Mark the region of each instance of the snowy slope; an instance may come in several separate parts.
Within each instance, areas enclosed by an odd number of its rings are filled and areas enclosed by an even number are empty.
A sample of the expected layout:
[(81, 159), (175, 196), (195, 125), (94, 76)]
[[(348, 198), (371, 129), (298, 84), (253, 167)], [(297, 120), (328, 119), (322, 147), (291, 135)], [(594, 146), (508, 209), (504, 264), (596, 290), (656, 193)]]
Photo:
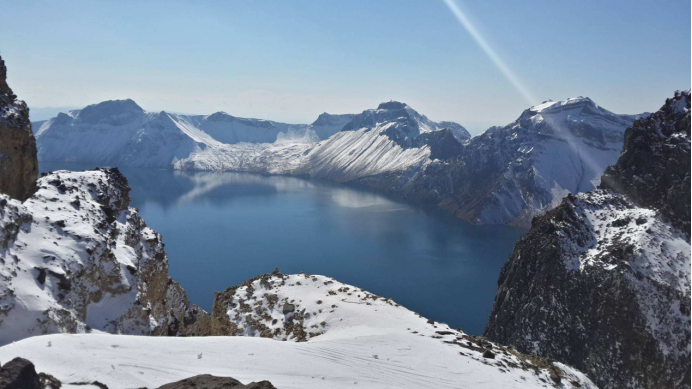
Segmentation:
[[(229, 317), (240, 317), (237, 323), (247, 329), (245, 336), (184, 338), (161, 338), (108, 335), (55, 335), (31, 338), (0, 348), (0, 361), (19, 355), (29, 359), (36, 364), (38, 370), (50, 373), (65, 383), (96, 380), (114, 388), (152, 387), (202, 373), (233, 377), (245, 382), (269, 379), (278, 388), (332, 388), (349, 387), (384, 388), (480, 388), (493, 387), (516, 388), (569, 387), (594, 388), (593, 384), (580, 373), (562, 364), (549, 365), (545, 360), (532, 359), (479, 338), (470, 337), (441, 323), (430, 322), (393, 302), (323, 276), (274, 274), (260, 277), (223, 294), (237, 307), (228, 310)], [(258, 337), (247, 323), (258, 319), (264, 322), (291, 320), (297, 324), (299, 314), (306, 328), (322, 333), (305, 342), (283, 341)], [(295, 312), (283, 314), (285, 300), (295, 303)], [(482, 357), (489, 349), (495, 358)], [(283, 328), (279, 323), (271, 328)]]
[(178, 333), (178, 328), (169, 327), (173, 322), (195, 313), (196, 308), (190, 306), (185, 293), (176, 282), (169, 282), (167, 261), (160, 235), (147, 227), (134, 208), (130, 208), (127, 182), (117, 170), (97, 170), (84, 172), (57, 172), (39, 179), (37, 192), (23, 204), (0, 194), (0, 330), (0, 345), (30, 336), (58, 332), (86, 332), (93, 330), (119, 333), (157, 334)]
[[(468, 137), (468, 133), (460, 125), (452, 132), (453, 126), (444, 128), (402, 103), (391, 102), (382, 104), (375, 110), (367, 110), (353, 117), (339, 132), (320, 142), (312, 142), (301, 135), (282, 137), (275, 143), (219, 145), (191, 153), (189, 157), (174, 162), (173, 167), (180, 169), (217, 170), (231, 170), (261, 173), (301, 175), (344, 182), (370, 176), (413, 169), (422, 170), (431, 160), (431, 152), (449, 143), (462, 147), (455, 136), (439, 139), (426, 136), (432, 133), (457, 132), (457, 136)], [(326, 119), (323, 114), (316, 124), (325, 123)], [(306, 132), (314, 132), (315, 123)]]

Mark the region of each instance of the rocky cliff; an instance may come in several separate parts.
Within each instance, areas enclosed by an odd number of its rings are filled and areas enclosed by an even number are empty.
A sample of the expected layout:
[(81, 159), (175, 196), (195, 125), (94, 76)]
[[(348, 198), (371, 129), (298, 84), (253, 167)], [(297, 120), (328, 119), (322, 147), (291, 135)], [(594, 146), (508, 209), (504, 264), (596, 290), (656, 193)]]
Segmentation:
[(116, 169), (101, 169), (84, 172), (55, 172), (38, 179), (37, 192), (23, 203), (0, 194), (0, 330), (0, 345), (30, 336), (55, 332), (78, 333), (97, 331), (128, 334), (189, 335), (207, 332), (208, 315), (189, 302), (183, 289), (168, 276), (168, 262), (160, 235), (146, 226), (136, 209), (129, 207), (129, 188), (125, 177)]
[(601, 188), (581, 195), (567, 197), (560, 206), (533, 221), (531, 230), (516, 245), (498, 280), (498, 290), (485, 335), (495, 341), (515, 346), (518, 350), (551, 358), (573, 365), (588, 375), (602, 388), (681, 388), (690, 387), (690, 112), (690, 91), (676, 93), (659, 111), (647, 118), (636, 121), (626, 132), (623, 152), (617, 163), (606, 171)]
[(617, 163), (606, 170), (603, 176), (601, 187), (622, 194), (639, 206), (658, 210), (662, 218), (690, 234), (690, 90), (677, 93), (657, 112), (628, 129), (625, 134), (625, 145)]
[(0, 56), (0, 193), (4, 193), (15, 199), (24, 200), (33, 193), (38, 172), (37, 149), (29, 118), (29, 109), (23, 101), (19, 100), (7, 83), (7, 69), (4, 61)]

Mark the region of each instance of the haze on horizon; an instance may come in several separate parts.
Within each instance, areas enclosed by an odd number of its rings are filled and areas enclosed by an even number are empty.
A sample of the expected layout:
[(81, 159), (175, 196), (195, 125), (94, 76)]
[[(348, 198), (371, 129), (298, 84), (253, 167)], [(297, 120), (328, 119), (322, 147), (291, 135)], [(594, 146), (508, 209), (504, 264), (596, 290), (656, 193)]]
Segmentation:
[[(69, 7), (53, 2), (16, 2), (0, 0), (0, 37), (0, 52), (10, 68), (9, 78), (16, 94), (34, 110), (33, 121), (55, 115), (47, 107), (80, 107), (106, 100), (132, 98), (146, 110), (204, 114), (222, 110), (236, 116), (261, 118), (293, 123), (310, 123), (321, 113), (357, 113), (392, 99), (405, 102), (432, 119), (457, 121), (476, 134), (490, 126), (508, 124), (530, 105), (468, 31), (464, 29), (444, 1), (385, 0), (372, 3), (366, 0), (329, 2), (296, 1), (228, 2), (103, 2), (73, 1)], [(586, 95), (615, 113), (637, 113), (656, 110), (674, 90), (690, 88), (690, 2), (674, 1), (557, 2), (537, 0), (529, 7), (518, 2), (453, 0), (465, 16), (536, 102)]]

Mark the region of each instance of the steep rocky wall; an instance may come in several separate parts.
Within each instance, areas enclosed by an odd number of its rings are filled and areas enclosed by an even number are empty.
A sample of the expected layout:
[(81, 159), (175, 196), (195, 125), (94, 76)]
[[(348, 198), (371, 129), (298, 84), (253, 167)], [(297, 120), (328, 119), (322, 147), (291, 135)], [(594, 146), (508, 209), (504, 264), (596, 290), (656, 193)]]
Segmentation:
[(36, 143), (31, 127), (31, 123), (29, 119), (29, 109), (23, 101), (18, 100), (7, 83), (7, 69), (4, 61), (0, 56), (0, 192), (22, 201), (29, 197), (33, 193), (38, 171), (38, 167)]
[(129, 189), (126, 178), (116, 169), (100, 169), (86, 172), (55, 172), (38, 179), (38, 191), (23, 203), (0, 194), (0, 336), (0, 345), (30, 336), (56, 332), (81, 333), (96, 330), (114, 333), (164, 335), (189, 335), (205, 333), (209, 322), (207, 313), (190, 304), (183, 289), (168, 276), (168, 262), (160, 235), (146, 226), (136, 209), (129, 207)]
[(624, 194), (639, 206), (660, 210), (662, 216), (668, 220), (678, 228), (685, 229), (690, 235), (690, 161), (690, 90), (676, 92), (659, 111), (646, 118), (639, 121), (625, 132), (625, 144), (621, 156), (616, 164), (608, 168), (603, 175), (601, 187)]
[(628, 131), (623, 153), (616, 165), (608, 169), (601, 189), (566, 198), (557, 208), (533, 220), (532, 228), (516, 245), (498, 280), (498, 289), (485, 334), (491, 340), (514, 346), (519, 350), (570, 364), (584, 372), (602, 388), (690, 388), (690, 247), (689, 224), (690, 124), (689, 92), (676, 93), (661, 110), (648, 119), (637, 121)]

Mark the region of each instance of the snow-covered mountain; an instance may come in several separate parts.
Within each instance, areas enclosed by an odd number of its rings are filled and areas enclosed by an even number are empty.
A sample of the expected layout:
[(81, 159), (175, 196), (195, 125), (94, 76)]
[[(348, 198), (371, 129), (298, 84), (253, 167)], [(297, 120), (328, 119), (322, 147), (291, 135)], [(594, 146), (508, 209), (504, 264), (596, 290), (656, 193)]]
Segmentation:
[(617, 163), (607, 169), (599, 189), (565, 199), (557, 208), (534, 220), (532, 228), (518, 243), (499, 277), (497, 294), (485, 335), (494, 340), (515, 346), (521, 351), (556, 359), (574, 365), (586, 373), (602, 388), (690, 388), (690, 382), (690, 115), (690, 90), (677, 93), (657, 112), (627, 128), (623, 151)]
[[(44, 123), (37, 133), (40, 160), (88, 162), (115, 165), (168, 167), (199, 170), (231, 170), (261, 173), (298, 175), (333, 180), (389, 193), (400, 197), (438, 204), (460, 218), (479, 224), (514, 224), (528, 226), (532, 217), (554, 207), (569, 193), (578, 193), (594, 189), (606, 167), (616, 161), (622, 147), (625, 129), (637, 118), (633, 115), (616, 115), (597, 105), (588, 98), (580, 97), (558, 102), (547, 102), (528, 109), (514, 122), (504, 127), (494, 127), (473, 138), (462, 126), (449, 122), (434, 122), (405, 104), (391, 101), (357, 115), (322, 115), (310, 126), (285, 130), (273, 143), (228, 143), (213, 127), (229, 115), (218, 114), (202, 117), (145, 113), (132, 102), (121, 105), (137, 111), (136, 115), (113, 108), (101, 115), (98, 123), (83, 123), (81, 110), (75, 117), (65, 114)], [(93, 107), (115, 104), (107, 101)], [(137, 115), (146, 119), (130, 120)], [(327, 139), (318, 140), (333, 132)]]
[(558, 102), (550, 101), (528, 109), (514, 122), (504, 127), (493, 127), (465, 142), (457, 157), (447, 161), (433, 161), (421, 171), (410, 170), (381, 177), (373, 177), (363, 180), (364, 185), (377, 187), (396, 193), (402, 193), (408, 198), (435, 202), (462, 219), (481, 224), (502, 224), (509, 223), (527, 226), (533, 216), (557, 205), (567, 194), (587, 191), (595, 188), (605, 168), (616, 161), (622, 147), (625, 129), (635, 121), (634, 115), (617, 115), (597, 105), (589, 98), (580, 97)]
[(351, 182), (361, 178), (405, 171), (409, 169), (422, 169), (434, 159), (449, 159), (462, 149), (458, 137), (466, 140), (469, 136), (462, 126), (443, 127), (438, 123), (433, 122), (403, 103), (389, 102), (380, 105), (377, 109), (367, 110), (356, 116), (338, 132), (322, 142), (281, 142), (258, 144), (243, 143), (213, 148), (192, 154), (189, 158), (175, 162), (174, 167), (180, 169), (213, 170), (229, 170), (262, 173), (298, 175), (344, 182)]
[(236, 336), (194, 337), (143, 337), (108, 335), (54, 335), (31, 338), (0, 348), (0, 359), (8, 360), (20, 355), (34, 362), (38, 370), (51, 374), (64, 383), (97, 381), (109, 387), (153, 387), (199, 374), (231, 376), (244, 382), (267, 380), (279, 388), (340, 388), (344, 387), (389, 388), (485, 388), (489, 387), (520, 388), (570, 387), (595, 388), (588, 378), (568, 366), (523, 354), (481, 338), (469, 336), (444, 324), (428, 320), (390, 300), (324, 276), (302, 274), (286, 275), (276, 272), (258, 277), (216, 295), (213, 313), (219, 316), (211, 323), (215, 333)]
[(182, 115), (164, 112), (146, 112), (132, 100), (114, 100), (88, 106), (83, 109), (60, 114), (56, 117), (37, 124), (36, 134), (39, 160), (57, 162), (75, 162), (138, 167), (170, 167), (177, 161), (204, 150), (208, 147), (218, 149), (220, 145), (247, 142), (251, 143), (274, 142), (282, 133), (307, 131), (308, 125), (292, 125), (265, 120), (238, 118), (222, 112), (206, 115)]
[(0, 345), (35, 335), (59, 332), (68, 333), (98, 331), (117, 333), (169, 335), (195, 333), (197, 312), (204, 314), (202, 310), (189, 304), (185, 291), (168, 277), (168, 264), (160, 235), (148, 228), (135, 209), (129, 207), (129, 188), (125, 179), (116, 169), (104, 170), (81, 172), (58, 172), (47, 175), (37, 181), (38, 191), (23, 204), (0, 193)]

